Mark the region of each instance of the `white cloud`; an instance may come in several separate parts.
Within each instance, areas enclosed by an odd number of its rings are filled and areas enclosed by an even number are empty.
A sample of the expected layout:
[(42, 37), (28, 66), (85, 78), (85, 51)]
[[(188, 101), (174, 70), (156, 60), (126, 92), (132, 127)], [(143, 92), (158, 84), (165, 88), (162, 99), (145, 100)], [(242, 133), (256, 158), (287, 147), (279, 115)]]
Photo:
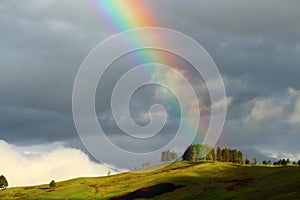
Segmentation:
[(300, 91), (293, 89), (295, 88), (290, 87), (286, 90), (288, 90), (288, 95), (295, 97), (300, 97)]
[(288, 152), (276, 151), (268, 149), (266, 149), (256, 148), (256, 150), (265, 155), (268, 157), (275, 159), (286, 159), (288, 158), (293, 161), (297, 161), (300, 160), (300, 154)]
[(166, 112), (162, 111), (154, 111), (152, 112), (143, 112), (139, 113), (139, 114), (135, 119), (134, 117), (134, 121), (139, 123), (144, 124), (150, 123), (150, 116), (152, 116), (152, 118), (158, 118), (162, 120), (164, 120), (166, 117)]
[[(300, 91), (296, 90), (292, 88), (287, 88), (287, 92), (283, 96), (261, 97), (255, 98), (243, 104), (242, 105), (242, 110), (246, 111), (242, 118), (242, 122), (245, 129), (246, 125), (251, 125), (247, 128), (264, 130), (270, 132), (280, 134), (298, 134), (300, 126)], [(252, 126), (255, 124), (255, 127)]]
[[(221, 111), (225, 108), (223, 107), (229, 108), (232, 104), (234, 100), (234, 98), (230, 96), (228, 96), (227, 98), (226, 96), (226, 101), (223, 100), (225, 99), (220, 99), (220, 100), (215, 102), (212, 106), (213, 107), (217, 110), (215, 111)], [(225, 104), (226, 102), (226, 106)]]
[(254, 106), (251, 109), (249, 114), (243, 118), (243, 122), (247, 124), (248, 123), (258, 122), (264, 120), (278, 117), (283, 113), (284, 109), (283, 105), (276, 102), (274, 98), (256, 98), (252, 100), (251, 99), (250, 104)]
[[(3, 174), (7, 179), (10, 187), (15, 186), (34, 185), (48, 183), (53, 179), (59, 181), (79, 177), (101, 176), (105, 176), (109, 170), (114, 174), (118, 172), (105, 165), (92, 162), (86, 154), (79, 150), (71, 148), (65, 148), (59, 145), (55, 149), (49, 150), (47, 145), (48, 152), (46, 154), (43, 149), (39, 153), (36, 147), (29, 147), (26, 152), (26, 147), (19, 148), (9, 144), (2, 140), (0, 140), (0, 150), (1, 154), (0, 161), (0, 174)], [(22, 149), (26, 154), (23, 153), (19, 150)]]

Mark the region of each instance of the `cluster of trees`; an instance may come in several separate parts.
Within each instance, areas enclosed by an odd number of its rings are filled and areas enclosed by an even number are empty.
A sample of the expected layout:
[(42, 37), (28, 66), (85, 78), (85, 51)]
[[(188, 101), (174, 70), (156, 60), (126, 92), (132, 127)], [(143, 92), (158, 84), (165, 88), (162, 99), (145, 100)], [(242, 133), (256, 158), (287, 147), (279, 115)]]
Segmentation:
[(265, 161), (267, 160), (263, 160), (262, 164), (267, 165), (271, 165), (272, 164), (271, 160)]
[(273, 163), (273, 165), (281, 165), (285, 166), (289, 164), (290, 164), (290, 162), (289, 158), (287, 159), (282, 159), (281, 161), (281, 159), (276, 162)]
[(183, 160), (191, 161), (202, 160), (215, 160), (215, 152), (213, 148), (207, 145), (197, 144), (192, 144), (186, 149), (182, 157)]
[(215, 149), (207, 145), (197, 144), (192, 144), (187, 148), (182, 157), (183, 160), (193, 161), (200, 160), (210, 160), (214, 161), (216, 160), (220, 162), (230, 162), (238, 164), (243, 164), (243, 154), (242, 152), (235, 149), (231, 149), (227, 148), (222, 149), (218, 146), (216, 151), (215, 153)]
[[(296, 161), (291, 162), (289, 158), (285, 159), (281, 159), (277, 161), (273, 162), (273, 165), (276, 166), (286, 166), (290, 164), (295, 165), (299, 165), (300, 167), (300, 161), (299, 159), (297, 163)], [(272, 163), (271, 160), (265, 161), (267, 160), (263, 160), (262, 164), (267, 165), (272, 165)]]
[(168, 162), (176, 160), (178, 158), (177, 154), (174, 150), (172, 151), (166, 150), (168, 151), (163, 151), (161, 155), (161, 161), (164, 162)]
[(245, 159), (245, 164), (252, 164), (256, 165), (257, 164), (257, 160), (255, 156), (254, 158), (252, 157), (250, 158)]
[(216, 155), (217, 161), (222, 162), (230, 162), (238, 164), (243, 164), (243, 153), (240, 151), (239, 150), (226, 148), (222, 149), (219, 147), (217, 147)]

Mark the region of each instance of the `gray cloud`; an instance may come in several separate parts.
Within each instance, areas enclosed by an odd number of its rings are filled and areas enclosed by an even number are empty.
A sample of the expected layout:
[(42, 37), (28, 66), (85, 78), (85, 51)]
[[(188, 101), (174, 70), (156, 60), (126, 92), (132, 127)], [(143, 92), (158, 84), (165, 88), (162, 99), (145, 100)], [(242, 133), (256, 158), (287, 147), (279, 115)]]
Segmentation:
[[(299, 140), (296, 133), (300, 130), (296, 125), (285, 121), (287, 115), (293, 116), (294, 108), (284, 105), (284, 113), (276, 118), (269, 119), (259, 126), (243, 125), (242, 119), (251, 114), (252, 102), (260, 98), (267, 98), (276, 99), (275, 106), (280, 106), (282, 102), (288, 101), (287, 88), (291, 87), (300, 90), (299, 67), (300, 43), (300, 28), (299, 24), (300, 14), (298, 10), (300, 2), (294, 0), (284, 1), (217, 1), (156, 1), (146, 1), (160, 26), (176, 29), (192, 37), (205, 47), (215, 61), (225, 80), (227, 94), (234, 99), (228, 113), (226, 127), (219, 143), (223, 145), (246, 146), (248, 152), (252, 151), (258, 153), (258, 148), (268, 146), (273, 151), (274, 144), (289, 153), (294, 149), (289, 144)], [(0, 11), (0, 138), (13, 143), (25, 145), (58, 141), (68, 141), (71, 147), (73, 140), (77, 140), (77, 135), (73, 124), (71, 112), (71, 98), (74, 79), (81, 62), (93, 47), (112, 34), (119, 31), (107, 26), (107, 19), (95, 10), (88, 1), (37, 1), (33, 0), (25, 1), (11, 1), (1, 1)], [(106, 111), (108, 106), (100, 101), (96, 110), (100, 113)], [(151, 101), (148, 97), (138, 99), (137, 103)], [(83, 148), (79, 143), (78, 147)]]

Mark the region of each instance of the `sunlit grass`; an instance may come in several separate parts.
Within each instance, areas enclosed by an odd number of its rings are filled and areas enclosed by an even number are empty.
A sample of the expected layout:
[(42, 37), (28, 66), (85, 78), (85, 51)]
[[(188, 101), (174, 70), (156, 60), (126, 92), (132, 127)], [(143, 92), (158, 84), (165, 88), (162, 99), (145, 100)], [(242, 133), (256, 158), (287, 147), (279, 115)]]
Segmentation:
[(212, 162), (176, 162), (162, 169), (154, 171), (151, 169), (144, 169), (142, 173), (126, 173), (112, 176), (95, 178), (79, 178), (61, 182), (56, 182), (56, 189), (51, 189), (46, 185), (42, 185), (30, 187), (23, 187), (9, 188), (0, 192), (0, 199), (91, 199), (106, 199), (139, 189), (140, 188), (161, 183), (171, 183), (186, 186), (172, 192), (163, 194), (154, 199), (246, 199), (254, 199), (258, 197), (264, 197), (268, 199), (283, 199), (287, 198), (294, 199), (300, 199), (300, 168), (295, 166), (281, 167), (271, 167), (263, 165), (253, 166), (249, 165), (245, 166), (235, 165), (228, 163)]

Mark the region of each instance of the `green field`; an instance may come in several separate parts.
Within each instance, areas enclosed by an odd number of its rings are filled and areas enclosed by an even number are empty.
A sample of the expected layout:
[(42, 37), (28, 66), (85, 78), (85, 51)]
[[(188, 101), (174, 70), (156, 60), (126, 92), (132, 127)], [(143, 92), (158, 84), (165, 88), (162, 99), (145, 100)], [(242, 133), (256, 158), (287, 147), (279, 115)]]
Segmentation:
[[(158, 195), (149, 199), (160, 199), (171, 200), (182, 199), (186, 200), (203, 199), (300, 199), (300, 167), (292, 167), (294, 166), (282, 167), (250, 166), (242, 166), (226, 163), (176, 162), (167, 167), (153, 172), (137, 173), (125, 173), (113, 176), (94, 178), (79, 178), (56, 183), (56, 189), (50, 189), (47, 185), (43, 185), (28, 187), (22, 187), (10, 188), (0, 191), (0, 199), (108, 199), (138, 190), (143, 188), (142, 192), (147, 193), (154, 191), (146, 187), (153, 186), (164, 183), (171, 183), (176, 186), (180, 186), (176, 190)], [(160, 190), (158, 185), (155, 191)]]

